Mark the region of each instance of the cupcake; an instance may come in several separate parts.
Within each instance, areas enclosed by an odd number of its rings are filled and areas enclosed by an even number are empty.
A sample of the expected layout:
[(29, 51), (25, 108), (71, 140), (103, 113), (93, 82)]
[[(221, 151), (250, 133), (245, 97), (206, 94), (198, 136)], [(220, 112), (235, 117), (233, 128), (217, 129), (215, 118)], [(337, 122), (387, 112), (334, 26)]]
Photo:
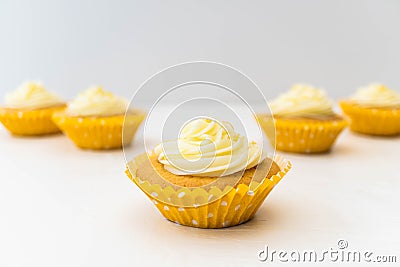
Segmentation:
[(105, 91), (100, 86), (95, 86), (86, 90), (80, 94), (70, 103), (64, 111), (53, 114), (53, 120), (64, 133), (79, 147), (85, 149), (109, 149), (120, 148), (124, 145), (129, 145), (145, 116), (143, 112), (136, 110), (127, 110), (128, 105), (128, 101), (118, 97), (109, 92)]
[(60, 131), (57, 126), (53, 123), (52, 118), (53, 113), (64, 109), (66, 104), (58, 97), (45, 89), (43, 85), (37, 82), (26, 82), (14, 91), (6, 95), (4, 107), (0, 107), (0, 121), (11, 134), (24, 136), (35, 135), (43, 135), (56, 133)]
[[(276, 139), (276, 146), (277, 150), (299, 153), (317, 153), (326, 152), (330, 150), (338, 136), (347, 125), (346, 120), (342, 117), (334, 112), (333, 107), (333, 102), (328, 99), (324, 91), (307, 85), (302, 85), (298, 84), (293, 86), (288, 92), (281, 95), (276, 99), (269, 103), (273, 116), (262, 114), (257, 115), (258, 121), (272, 142)], [(273, 118), (275, 121), (275, 138), (273, 138), (273, 134), (268, 126)]]
[(373, 84), (360, 89), (352, 96), (346, 100), (341, 101), (340, 105), (343, 111), (350, 119), (350, 129), (355, 132), (372, 135), (381, 135), (383, 136), (400, 134), (400, 94), (393, 90), (392, 90), (381, 84)]
[(208, 119), (201, 118), (192, 121), (184, 126), (177, 141), (170, 141), (159, 144), (150, 153), (137, 156), (127, 164), (126, 174), (153, 202), (157, 208), (165, 218), (173, 222), (183, 225), (202, 228), (222, 228), (236, 225), (246, 222), (252, 218), (275, 185), (281, 180), (291, 167), (289, 162), (278, 156), (271, 158), (265, 157), (260, 148), (255, 142), (248, 142), (246, 138), (235, 132), (232, 126), (225, 122), (221, 123)]

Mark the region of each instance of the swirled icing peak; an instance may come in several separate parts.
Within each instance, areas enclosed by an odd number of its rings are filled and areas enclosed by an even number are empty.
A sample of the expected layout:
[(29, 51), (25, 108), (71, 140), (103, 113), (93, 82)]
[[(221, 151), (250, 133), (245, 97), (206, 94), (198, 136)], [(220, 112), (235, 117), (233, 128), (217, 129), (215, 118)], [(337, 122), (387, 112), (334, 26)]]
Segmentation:
[(72, 102), (68, 104), (67, 113), (73, 116), (104, 116), (123, 115), (128, 107), (128, 102), (124, 99), (120, 98), (116, 96), (110, 92), (106, 91), (100, 86), (94, 86), (87, 89), (78, 95)]
[(359, 89), (354, 95), (350, 97), (350, 100), (359, 105), (366, 107), (394, 108), (400, 107), (400, 94), (397, 92), (389, 88), (382, 84), (370, 84), (370, 85)]
[(270, 102), (270, 105), (273, 115), (283, 117), (315, 118), (314, 119), (329, 117), (335, 115), (333, 108), (333, 104), (331, 100), (327, 98), (326, 93), (322, 90), (309, 85), (297, 84), (292, 86), (288, 92), (282, 94), (277, 98)]
[(21, 85), (14, 91), (6, 95), (5, 99), (5, 103), (7, 107), (11, 108), (34, 109), (44, 108), (64, 104), (59, 97), (48, 91), (45, 88), (41, 83), (32, 81), (30, 82), (26, 82)]
[(228, 175), (254, 167), (261, 161), (263, 153), (258, 145), (254, 142), (248, 142), (247, 138), (236, 133), (232, 125), (227, 122), (220, 122), (210, 119), (198, 118), (186, 124), (181, 131), (178, 140), (164, 142), (158, 145), (154, 150), (155, 154), (158, 155), (158, 161), (163, 164), (165, 169), (174, 174), (179, 175), (185, 175), (215, 177)]

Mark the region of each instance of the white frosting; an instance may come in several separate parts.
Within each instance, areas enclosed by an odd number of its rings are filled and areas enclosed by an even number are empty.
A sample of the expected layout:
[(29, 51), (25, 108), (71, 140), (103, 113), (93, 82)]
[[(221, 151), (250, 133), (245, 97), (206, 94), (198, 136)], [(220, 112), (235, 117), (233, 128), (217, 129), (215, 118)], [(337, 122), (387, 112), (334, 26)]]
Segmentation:
[(284, 117), (315, 118), (323, 118), (335, 115), (333, 108), (333, 102), (329, 99), (327, 97), (324, 91), (313, 87), (308, 85), (296, 84), (287, 92), (281, 95), (277, 98), (270, 102), (270, 107), (272, 111), (273, 115), (278, 116)]
[(5, 103), (7, 107), (11, 108), (22, 109), (37, 109), (49, 107), (63, 104), (61, 99), (55, 95), (47, 91), (44, 86), (40, 83), (36, 82), (25, 82), (19, 87), (14, 91), (6, 95), (5, 99)]
[(102, 87), (98, 86), (94, 86), (89, 88), (81, 93), (70, 103), (69, 103), (66, 111), (69, 115), (74, 116), (104, 116), (123, 115), (128, 107), (128, 101), (124, 99), (120, 98), (116, 96), (110, 92), (104, 91)]
[(158, 158), (159, 162), (163, 164), (165, 169), (174, 174), (179, 175), (185, 175), (215, 177), (229, 175), (255, 166), (262, 160), (263, 154), (259, 146), (254, 142), (249, 143), (247, 138), (235, 132), (231, 124), (226, 122), (219, 123), (213, 120), (207, 119), (196, 119), (187, 124), (181, 131), (179, 139), (175, 141), (165, 142), (158, 145), (154, 151)]
[(384, 85), (380, 84), (371, 84), (371, 85), (359, 89), (354, 95), (350, 97), (350, 100), (355, 103), (364, 107), (399, 108), (400, 106), (400, 94), (397, 92), (388, 88)]

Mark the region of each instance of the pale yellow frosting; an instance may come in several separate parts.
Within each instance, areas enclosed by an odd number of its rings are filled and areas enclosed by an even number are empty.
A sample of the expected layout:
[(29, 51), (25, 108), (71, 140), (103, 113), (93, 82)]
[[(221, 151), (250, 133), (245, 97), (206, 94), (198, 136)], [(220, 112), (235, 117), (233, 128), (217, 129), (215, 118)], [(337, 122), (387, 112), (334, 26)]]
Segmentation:
[(333, 102), (327, 98), (326, 94), (323, 90), (307, 85), (300, 84), (296, 84), (287, 92), (281, 95), (277, 98), (270, 102), (270, 107), (272, 112), (274, 116), (297, 118), (295, 117), (304, 118), (315, 118), (315, 119), (328, 117), (334, 115), (333, 106)]
[(123, 115), (128, 107), (128, 101), (122, 98), (116, 96), (110, 92), (105, 91), (102, 87), (98, 86), (94, 86), (89, 88), (81, 93), (70, 103), (69, 103), (66, 111), (69, 115), (74, 116), (104, 116)]
[(60, 98), (50, 92), (47, 91), (43, 85), (37, 82), (25, 82), (14, 91), (6, 95), (5, 99), (5, 103), (7, 107), (11, 108), (24, 109), (37, 109), (49, 107), (62, 104), (63, 103)]
[(364, 107), (380, 108), (396, 108), (400, 107), (400, 94), (395, 91), (390, 89), (384, 85), (380, 84), (371, 84), (371, 85), (359, 89), (350, 99), (353, 102)]
[(227, 122), (219, 122), (209, 119), (200, 118), (192, 121), (185, 125), (180, 133), (179, 139), (175, 141), (164, 142), (155, 147), (154, 153), (158, 156), (158, 161), (163, 164), (165, 169), (174, 174), (179, 175), (185, 175), (215, 177), (228, 175), (254, 167), (262, 160), (263, 154), (259, 146), (254, 142), (248, 142), (247, 138), (235, 132), (233, 126)]

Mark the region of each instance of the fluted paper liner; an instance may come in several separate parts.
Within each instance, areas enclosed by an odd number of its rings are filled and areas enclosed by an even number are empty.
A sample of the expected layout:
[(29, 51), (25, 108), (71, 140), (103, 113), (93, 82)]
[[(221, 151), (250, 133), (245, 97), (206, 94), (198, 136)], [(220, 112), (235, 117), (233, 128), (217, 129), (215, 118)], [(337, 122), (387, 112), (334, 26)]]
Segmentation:
[[(321, 120), (301, 119), (290, 119), (274, 118), (276, 130), (275, 132), (276, 140), (276, 149), (282, 151), (300, 153), (319, 153), (329, 151), (339, 135), (347, 125), (349, 123), (344, 119)], [(272, 118), (271, 116), (259, 114), (257, 117), (258, 121), (268, 137), (267, 126)]]
[(52, 120), (53, 113), (61, 111), (65, 108), (64, 104), (63, 106), (57, 106), (32, 110), (18, 109), (4, 108), (0, 108), (0, 121), (9, 132), (15, 135), (29, 136), (30, 135), (43, 135), (57, 133), (61, 130), (56, 126)]
[[(58, 126), (78, 147), (85, 149), (96, 149), (94, 150), (120, 148), (123, 146), (130, 144), (137, 130), (146, 115), (142, 112), (138, 111), (131, 114), (127, 114), (124, 121), (124, 115), (99, 117), (76, 117), (70, 116), (64, 112), (56, 113), (54, 114), (53, 119)], [(121, 137), (123, 133), (124, 138)]]
[(359, 106), (350, 102), (342, 101), (340, 105), (344, 113), (349, 117), (351, 121), (350, 125), (350, 129), (355, 132), (372, 135), (380, 135), (384, 136), (389, 135), (395, 135), (400, 134), (400, 108), (387, 109), (379, 108), (367, 108)]
[(184, 188), (176, 190), (169, 186), (163, 188), (157, 184), (151, 184), (143, 178), (137, 177), (135, 169), (137, 165), (134, 160), (141, 158), (137, 156), (129, 165), (126, 170), (127, 176), (152, 200), (156, 207), (166, 219), (179, 224), (189, 226), (203, 228), (220, 228), (232, 226), (240, 224), (249, 220), (253, 217), (267, 196), (274, 187), (286, 174), (291, 168), (291, 163), (279, 156), (275, 156), (273, 160), (277, 163), (281, 170), (269, 179), (265, 178), (260, 183), (252, 181), (249, 185), (241, 184), (235, 187), (227, 186), (222, 190), (217, 187), (213, 187), (208, 190), (201, 188)]

